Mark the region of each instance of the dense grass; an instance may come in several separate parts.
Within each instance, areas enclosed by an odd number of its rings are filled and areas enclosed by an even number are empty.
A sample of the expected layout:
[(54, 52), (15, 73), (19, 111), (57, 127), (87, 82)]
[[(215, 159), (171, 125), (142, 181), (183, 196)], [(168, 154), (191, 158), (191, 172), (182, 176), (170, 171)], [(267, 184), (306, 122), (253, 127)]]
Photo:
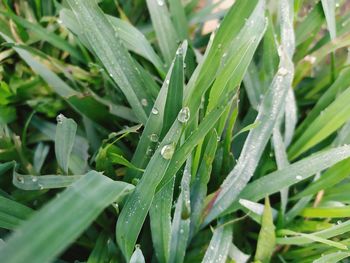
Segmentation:
[[(0, 263), (39, 262), (205, 262), (345, 262), (350, 255), (350, 196), (350, 145), (350, 61), (347, 48), (350, 44), (350, 25), (349, 0), (310, 1), (306, 0), (236, 0), (232, 7), (218, 11), (211, 1), (187, 0), (119, 0), (67, 0), (63, 1), (39, 0), (2, 0), (0, 7)], [(202, 32), (212, 18), (221, 22), (209, 35)]]

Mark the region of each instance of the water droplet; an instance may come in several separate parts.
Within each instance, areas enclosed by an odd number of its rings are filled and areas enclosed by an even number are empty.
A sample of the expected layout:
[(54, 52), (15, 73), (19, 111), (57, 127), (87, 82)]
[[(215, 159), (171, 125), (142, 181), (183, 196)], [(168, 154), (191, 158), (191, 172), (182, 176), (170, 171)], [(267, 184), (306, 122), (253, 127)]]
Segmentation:
[(337, 225), (339, 225), (343, 222), (340, 220), (339, 220), (337, 221)]
[(183, 49), (181, 47), (177, 49), (176, 54), (177, 55), (182, 55), (183, 53)]
[(20, 183), (24, 183), (24, 177), (22, 176), (18, 176), (17, 179)]
[(167, 160), (171, 159), (174, 153), (175, 149), (174, 145), (173, 144), (169, 144), (164, 146), (163, 147), (161, 150), (161, 154), (163, 158)]
[(288, 74), (289, 72), (286, 68), (282, 67), (280, 69), (279, 67), (278, 74), (279, 75), (284, 76)]
[(164, 0), (157, 0), (157, 4), (160, 6), (163, 6), (164, 4)]
[(165, 83), (168, 85), (169, 85), (170, 81), (169, 79), (166, 79)]
[(61, 19), (57, 19), (58, 24), (62, 24), (63, 23)]
[(39, 190), (43, 190), (44, 189), (43, 185), (39, 184), (38, 183)]
[(223, 46), (222, 45), (220, 42), (218, 45), (218, 49), (219, 49)]
[(159, 138), (157, 134), (154, 133), (149, 136), (151, 141), (154, 142), (158, 142)]
[(157, 108), (155, 107), (153, 107), (151, 112), (153, 113), (151, 114), (157, 115), (159, 112)]
[(302, 180), (304, 178), (302, 176), (298, 175), (296, 177), (297, 180)]
[(63, 114), (59, 114), (56, 118), (56, 120), (58, 124), (62, 124), (64, 116)]
[(185, 107), (181, 109), (179, 113), (177, 118), (179, 122), (184, 123), (185, 123), (189, 120), (190, 116), (190, 109), (187, 107)]
[(31, 178), (32, 182), (37, 182), (38, 180), (39, 179), (35, 176), (34, 176)]
[(139, 179), (137, 178), (133, 178), (131, 183), (136, 186), (139, 182)]
[(108, 75), (112, 78), (113, 78), (113, 74), (111, 73)]
[(142, 106), (146, 107), (147, 105), (148, 107), (148, 103), (147, 99), (143, 98), (145, 99), (141, 99), (141, 102)]

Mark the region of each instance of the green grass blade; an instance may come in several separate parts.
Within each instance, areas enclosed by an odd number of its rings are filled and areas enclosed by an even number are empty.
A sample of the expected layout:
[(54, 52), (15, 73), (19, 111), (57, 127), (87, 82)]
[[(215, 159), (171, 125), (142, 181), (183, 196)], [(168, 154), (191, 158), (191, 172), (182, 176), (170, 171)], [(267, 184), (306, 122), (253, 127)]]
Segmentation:
[(337, 251), (339, 252), (332, 253), (325, 255), (323, 255), (317, 259), (312, 262), (314, 263), (335, 263), (340, 262), (344, 259), (350, 257), (350, 253), (348, 252), (341, 252)]
[(343, 207), (314, 207), (316, 208), (310, 207), (306, 208), (302, 211), (301, 215), (305, 217), (312, 218), (339, 218), (348, 217), (350, 213), (350, 209), (348, 205)]
[(327, 137), (339, 128), (346, 122), (350, 119), (350, 104), (348, 103), (350, 98), (350, 88), (348, 88), (338, 96), (336, 100), (332, 103), (324, 110), (322, 114), (317, 117), (303, 133), (297, 141), (292, 144), (288, 153), (291, 159), (294, 159)]
[[(153, 103), (152, 102), (143, 86), (143, 83), (136, 68), (136, 65), (128, 52), (121, 42), (119, 36), (94, 0), (82, 1), (77, 1), (69, 0), (68, 2), (81, 26), (85, 36), (88, 40), (94, 52), (101, 61), (112, 78), (123, 92), (134, 111), (135, 114), (142, 123), (145, 123), (149, 112)], [(112, 45), (109, 43), (115, 43)]]
[[(119, 200), (133, 188), (132, 186), (121, 182), (115, 182), (93, 170), (83, 177), (36, 213), (27, 221), (19, 227), (15, 233), (8, 238), (5, 245), (0, 247), (0, 252), (4, 261), (10, 263), (23, 262), (24, 259), (29, 262), (50, 262), (83, 232), (98, 215), (111, 203)], [(56, 239), (51, 239), (51, 243), (46, 241), (54, 235)], [(45, 245), (45, 249), (41, 248)]]
[(0, 12), (3, 15), (13, 20), (20, 25), (34, 33), (39, 39), (44, 40), (48, 42), (52, 45), (62, 50), (67, 52), (74, 58), (82, 62), (83, 60), (82, 56), (78, 50), (67, 41), (63, 39), (54, 33), (51, 32), (44, 28), (38, 24), (36, 24), (32, 23), (25, 19), (10, 12)]
[(250, 257), (250, 255), (244, 253), (237, 247), (232, 243), (229, 250), (229, 257), (232, 261), (233, 259), (235, 263), (247, 263)]
[(228, 256), (229, 251), (232, 239), (232, 233), (233, 229), (232, 224), (229, 224), (224, 226), (220, 226), (216, 228), (213, 235), (208, 248), (202, 261), (202, 263), (210, 263), (212, 262), (225, 263)]
[(187, 29), (188, 31), (188, 24), (186, 16), (185, 9), (181, 0), (169, 0), (169, 8), (170, 14), (172, 18), (173, 24), (178, 36), (179, 36), (181, 40), (187, 39), (188, 34)]
[(275, 227), (273, 223), (273, 219), (272, 212), (269, 200), (268, 198), (265, 198), (265, 204), (264, 211), (262, 216), (261, 227), (259, 234), (255, 258), (256, 261), (266, 262), (270, 262), (270, 259), (274, 251), (275, 245)]
[(68, 174), (68, 168), (70, 157), (73, 147), (76, 133), (77, 129), (77, 125), (73, 119), (67, 118), (61, 114), (57, 116), (57, 125), (55, 139), (55, 153), (57, 161), (59, 165), (62, 169), (65, 174)]
[(262, 123), (256, 128), (251, 130), (246, 140), (237, 164), (233, 170), (228, 175), (218, 191), (218, 194), (210, 211), (204, 223), (207, 224), (227, 209), (235, 200), (252, 176), (260, 159), (262, 153), (271, 135), (280, 111), (284, 108), (286, 95), (291, 84), (293, 72), (293, 66), (284, 53), (282, 54), (279, 70), (274, 79), (268, 92), (265, 96), (260, 107), (256, 122)]
[(190, 195), (191, 166), (192, 162), (191, 159), (188, 159), (183, 174), (181, 182), (181, 191), (178, 198), (175, 208), (171, 229), (170, 249), (169, 256), (169, 263), (180, 263), (184, 261), (185, 254), (189, 236), (190, 230), (190, 216), (191, 212)]
[(168, 10), (167, 5), (165, 0), (147, 0), (146, 2), (151, 18), (153, 27), (156, 33), (158, 41), (159, 46), (164, 59), (167, 64), (170, 64), (175, 54), (177, 47), (177, 42), (182, 39), (177, 39), (177, 34), (174, 26), (170, 18), (170, 14)]
[(163, 188), (157, 193), (156, 193), (149, 212), (151, 229), (153, 245), (154, 245), (155, 253), (159, 262), (168, 262), (169, 258), (170, 245), (171, 233), (171, 212), (173, 204), (173, 198), (174, 186), (175, 180), (172, 180)]
[(33, 166), (35, 170), (39, 175), (40, 173), (40, 171), (49, 152), (50, 147), (48, 145), (44, 145), (46, 144), (40, 142), (37, 146), (34, 153), (33, 162)]
[(4, 228), (10, 230), (15, 229), (31, 215), (33, 211), (28, 207), (22, 204), (7, 198), (0, 196), (0, 228)]
[(24, 190), (38, 190), (67, 187), (72, 184), (84, 176), (82, 175), (72, 175), (68, 176), (52, 175), (37, 176), (33, 175), (26, 175), (20, 174), (15, 171), (13, 173), (13, 184), (18, 188)]
[(333, 0), (321, 0), (322, 5), (324, 14), (326, 19), (328, 28), (331, 38), (331, 39), (335, 39), (337, 30), (336, 29), (335, 10), (335, 1)]
[[(288, 187), (310, 177), (311, 176), (349, 157), (350, 155), (350, 146), (342, 146), (315, 154), (311, 156), (292, 164), (281, 170), (276, 171), (261, 178), (249, 184), (241, 193), (239, 197), (253, 201), (257, 201), (268, 195), (270, 195), (279, 191), (285, 187)], [(238, 208), (235, 204), (227, 211), (232, 211)]]

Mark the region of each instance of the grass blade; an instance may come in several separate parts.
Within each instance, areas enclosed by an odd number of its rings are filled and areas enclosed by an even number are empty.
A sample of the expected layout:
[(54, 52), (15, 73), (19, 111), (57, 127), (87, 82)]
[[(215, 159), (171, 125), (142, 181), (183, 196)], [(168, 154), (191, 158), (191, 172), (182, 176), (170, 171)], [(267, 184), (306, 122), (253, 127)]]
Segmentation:
[(67, 118), (61, 114), (57, 116), (57, 125), (55, 139), (55, 152), (58, 164), (62, 169), (65, 174), (68, 174), (68, 168), (70, 157), (74, 144), (77, 127), (77, 125), (73, 119)]
[(259, 234), (256, 253), (255, 255), (255, 259), (256, 261), (265, 262), (269, 262), (275, 247), (275, 227), (273, 223), (273, 219), (272, 212), (269, 200), (268, 198), (265, 198), (265, 204), (264, 211), (262, 216), (261, 227)]
[(31, 215), (33, 211), (28, 207), (22, 204), (7, 198), (0, 196), (0, 228), (4, 228), (10, 230), (15, 229)]
[(130, 260), (130, 263), (145, 263), (145, 260), (141, 250), (139, 247), (136, 247), (136, 248)]
[[(0, 252), (4, 261), (10, 263), (23, 262), (24, 259), (29, 262), (50, 262), (84, 231), (103, 209), (113, 202), (119, 200), (133, 188), (132, 186), (121, 182), (114, 182), (108, 178), (94, 171), (91, 171), (63, 192), (56, 198), (33, 215), (30, 219), (20, 226), (14, 234), (9, 237), (4, 246), (0, 246)], [(48, 243), (47, 240), (58, 232), (60, 233), (53, 241)], [(45, 245), (45, 250), (41, 248)], [(56, 219), (60, 216), (60, 220)], [(36, 236), (35, 240), (32, 236)]]

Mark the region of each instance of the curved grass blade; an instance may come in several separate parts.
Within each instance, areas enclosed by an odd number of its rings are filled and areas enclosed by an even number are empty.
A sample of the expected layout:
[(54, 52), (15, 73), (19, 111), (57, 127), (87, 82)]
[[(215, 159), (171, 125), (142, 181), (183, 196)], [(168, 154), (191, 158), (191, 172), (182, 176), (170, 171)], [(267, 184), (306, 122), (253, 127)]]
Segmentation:
[(3, 228), (11, 230), (16, 228), (23, 222), (31, 215), (33, 211), (28, 207), (22, 204), (7, 198), (0, 196), (0, 228)]
[(57, 161), (59, 165), (62, 169), (65, 174), (68, 174), (68, 168), (70, 157), (73, 147), (76, 133), (77, 129), (77, 125), (73, 119), (67, 118), (61, 114), (57, 116), (57, 124), (55, 138), (55, 153)]
[(256, 261), (265, 262), (270, 262), (270, 259), (274, 251), (275, 247), (275, 227), (273, 223), (273, 219), (272, 212), (269, 200), (268, 198), (265, 198), (265, 204), (264, 211), (262, 216), (261, 227), (259, 234), (255, 258)]
[(321, 0), (322, 5), (325, 16), (327, 23), (328, 29), (332, 40), (336, 38), (336, 29), (335, 10), (335, 1), (333, 0)]
[(250, 255), (244, 253), (237, 247), (232, 243), (229, 250), (229, 255), (228, 257), (236, 263), (247, 263), (250, 257)]
[(210, 263), (212, 262), (225, 263), (228, 256), (229, 251), (232, 240), (232, 233), (233, 229), (232, 224), (229, 224), (224, 226), (220, 226), (216, 228), (213, 235), (208, 248), (202, 261), (202, 263)]
[[(64, 191), (61, 195), (50, 202), (21, 225), (14, 234), (7, 239), (6, 244), (0, 247), (0, 253), (3, 261), (9, 263), (16, 263), (23, 262), (24, 259), (29, 262), (50, 262), (82, 233), (90, 224), (107, 206), (113, 202), (119, 201), (128, 193), (133, 189), (133, 186), (122, 182), (115, 182), (99, 173), (91, 171)], [(51, 239), (51, 243), (46, 241), (55, 235), (55, 239)]]
[(37, 176), (33, 175), (24, 175), (20, 174), (15, 171), (13, 173), (13, 184), (18, 188), (24, 190), (39, 190), (57, 188), (61, 188), (66, 187), (72, 184), (76, 181), (80, 179), (84, 175), (72, 175), (70, 176), (52, 175)]
[[(265, 176), (247, 185), (238, 197), (252, 201), (257, 201), (271, 194), (278, 192), (285, 187), (288, 187), (310, 177), (315, 174), (345, 159), (350, 157), (350, 146), (343, 146), (320, 152), (310, 156), (288, 166), (281, 170), (276, 171)], [(236, 202), (226, 211), (229, 212), (236, 211), (239, 207)]]
[(40, 173), (40, 171), (48, 154), (50, 147), (41, 142), (37, 145), (37, 146), (34, 153), (33, 164), (33, 166), (35, 170), (39, 175)]
[(213, 204), (203, 224), (207, 224), (222, 213), (229, 207), (230, 207), (252, 176), (260, 159), (262, 153), (271, 135), (280, 111), (284, 109), (286, 96), (292, 80), (293, 70), (293, 65), (289, 60), (285, 53), (283, 53), (281, 59), (279, 70), (274, 79), (267, 93), (264, 98), (260, 107), (256, 122), (262, 123), (256, 128), (251, 130), (244, 144), (242, 152), (236, 165), (226, 178), (218, 191)]
[(77, 1), (67, 0), (81, 26), (85, 36), (89, 42), (94, 52), (101, 61), (112, 78), (118, 85), (126, 97), (140, 122), (145, 123), (152, 104), (151, 100), (145, 90), (135, 63), (126, 49), (120, 41), (120, 38), (112, 26), (94, 0)]

